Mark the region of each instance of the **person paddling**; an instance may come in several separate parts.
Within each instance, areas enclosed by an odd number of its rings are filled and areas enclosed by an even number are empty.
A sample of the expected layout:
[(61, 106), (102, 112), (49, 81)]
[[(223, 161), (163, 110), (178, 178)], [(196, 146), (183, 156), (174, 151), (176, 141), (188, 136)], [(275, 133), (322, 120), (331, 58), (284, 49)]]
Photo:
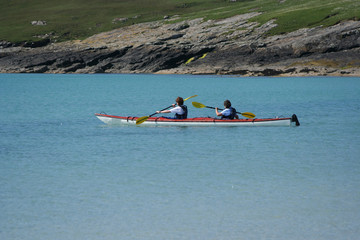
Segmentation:
[(173, 106), (173, 108), (169, 110), (157, 111), (155, 112), (158, 113), (175, 113), (174, 119), (186, 119), (188, 114), (188, 110), (186, 105), (184, 105), (184, 101), (182, 97), (178, 97), (176, 100), (176, 105), (177, 105), (176, 107), (174, 103)]
[(221, 116), (221, 119), (239, 119), (239, 117), (236, 113), (236, 109), (232, 107), (231, 106), (231, 102), (229, 100), (225, 100), (224, 103), (224, 105), (225, 109), (223, 111), (219, 112), (217, 107), (216, 109), (215, 107), (215, 111), (217, 116)]

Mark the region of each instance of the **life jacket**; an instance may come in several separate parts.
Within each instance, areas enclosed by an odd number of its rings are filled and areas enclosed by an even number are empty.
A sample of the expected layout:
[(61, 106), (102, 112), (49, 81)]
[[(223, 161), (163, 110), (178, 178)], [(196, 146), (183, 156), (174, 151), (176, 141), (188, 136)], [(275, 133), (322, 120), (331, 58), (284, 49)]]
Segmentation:
[(175, 116), (176, 119), (185, 119), (187, 118), (188, 110), (186, 105), (181, 105), (180, 107), (183, 109), (184, 113), (182, 114), (181, 115), (176, 113)]
[(222, 114), (221, 119), (230, 119), (231, 120), (235, 118), (236, 113), (236, 109), (232, 107), (229, 107), (230, 111), (230, 115), (228, 116), (223, 116)]

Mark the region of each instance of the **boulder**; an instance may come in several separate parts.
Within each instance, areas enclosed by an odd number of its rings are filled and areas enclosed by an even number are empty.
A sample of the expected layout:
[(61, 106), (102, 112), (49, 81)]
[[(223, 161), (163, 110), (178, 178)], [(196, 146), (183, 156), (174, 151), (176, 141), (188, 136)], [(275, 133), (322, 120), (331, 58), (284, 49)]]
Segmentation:
[(37, 20), (35, 21), (31, 21), (31, 24), (34, 26), (43, 26), (47, 25), (47, 22), (42, 20)]

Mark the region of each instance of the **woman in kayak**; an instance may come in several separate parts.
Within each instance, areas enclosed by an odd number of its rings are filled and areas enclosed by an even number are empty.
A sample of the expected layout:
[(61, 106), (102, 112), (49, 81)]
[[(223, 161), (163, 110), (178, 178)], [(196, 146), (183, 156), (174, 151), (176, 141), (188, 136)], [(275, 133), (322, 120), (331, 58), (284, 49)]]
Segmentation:
[(224, 105), (225, 109), (223, 111), (219, 112), (217, 107), (216, 109), (215, 107), (215, 111), (217, 116), (221, 116), (221, 119), (239, 119), (239, 117), (236, 113), (236, 109), (232, 107), (231, 106), (231, 102), (229, 100), (225, 100), (224, 103)]
[(182, 97), (178, 97), (176, 100), (177, 105), (176, 107), (174, 103), (173, 106), (173, 108), (169, 110), (157, 111), (155, 112), (158, 113), (175, 113), (174, 119), (186, 119), (187, 117), (188, 112), (187, 107), (188, 106), (184, 105), (184, 101)]

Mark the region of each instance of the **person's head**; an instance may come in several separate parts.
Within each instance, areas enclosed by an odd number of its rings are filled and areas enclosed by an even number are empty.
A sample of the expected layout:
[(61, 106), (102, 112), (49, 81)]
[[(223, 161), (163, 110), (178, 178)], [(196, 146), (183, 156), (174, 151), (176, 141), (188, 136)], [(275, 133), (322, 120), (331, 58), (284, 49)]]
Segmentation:
[(224, 107), (227, 108), (231, 107), (231, 102), (229, 100), (225, 100), (224, 103)]
[(177, 97), (176, 102), (176, 103), (180, 106), (184, 104), (184, 101), (182, 97)]

